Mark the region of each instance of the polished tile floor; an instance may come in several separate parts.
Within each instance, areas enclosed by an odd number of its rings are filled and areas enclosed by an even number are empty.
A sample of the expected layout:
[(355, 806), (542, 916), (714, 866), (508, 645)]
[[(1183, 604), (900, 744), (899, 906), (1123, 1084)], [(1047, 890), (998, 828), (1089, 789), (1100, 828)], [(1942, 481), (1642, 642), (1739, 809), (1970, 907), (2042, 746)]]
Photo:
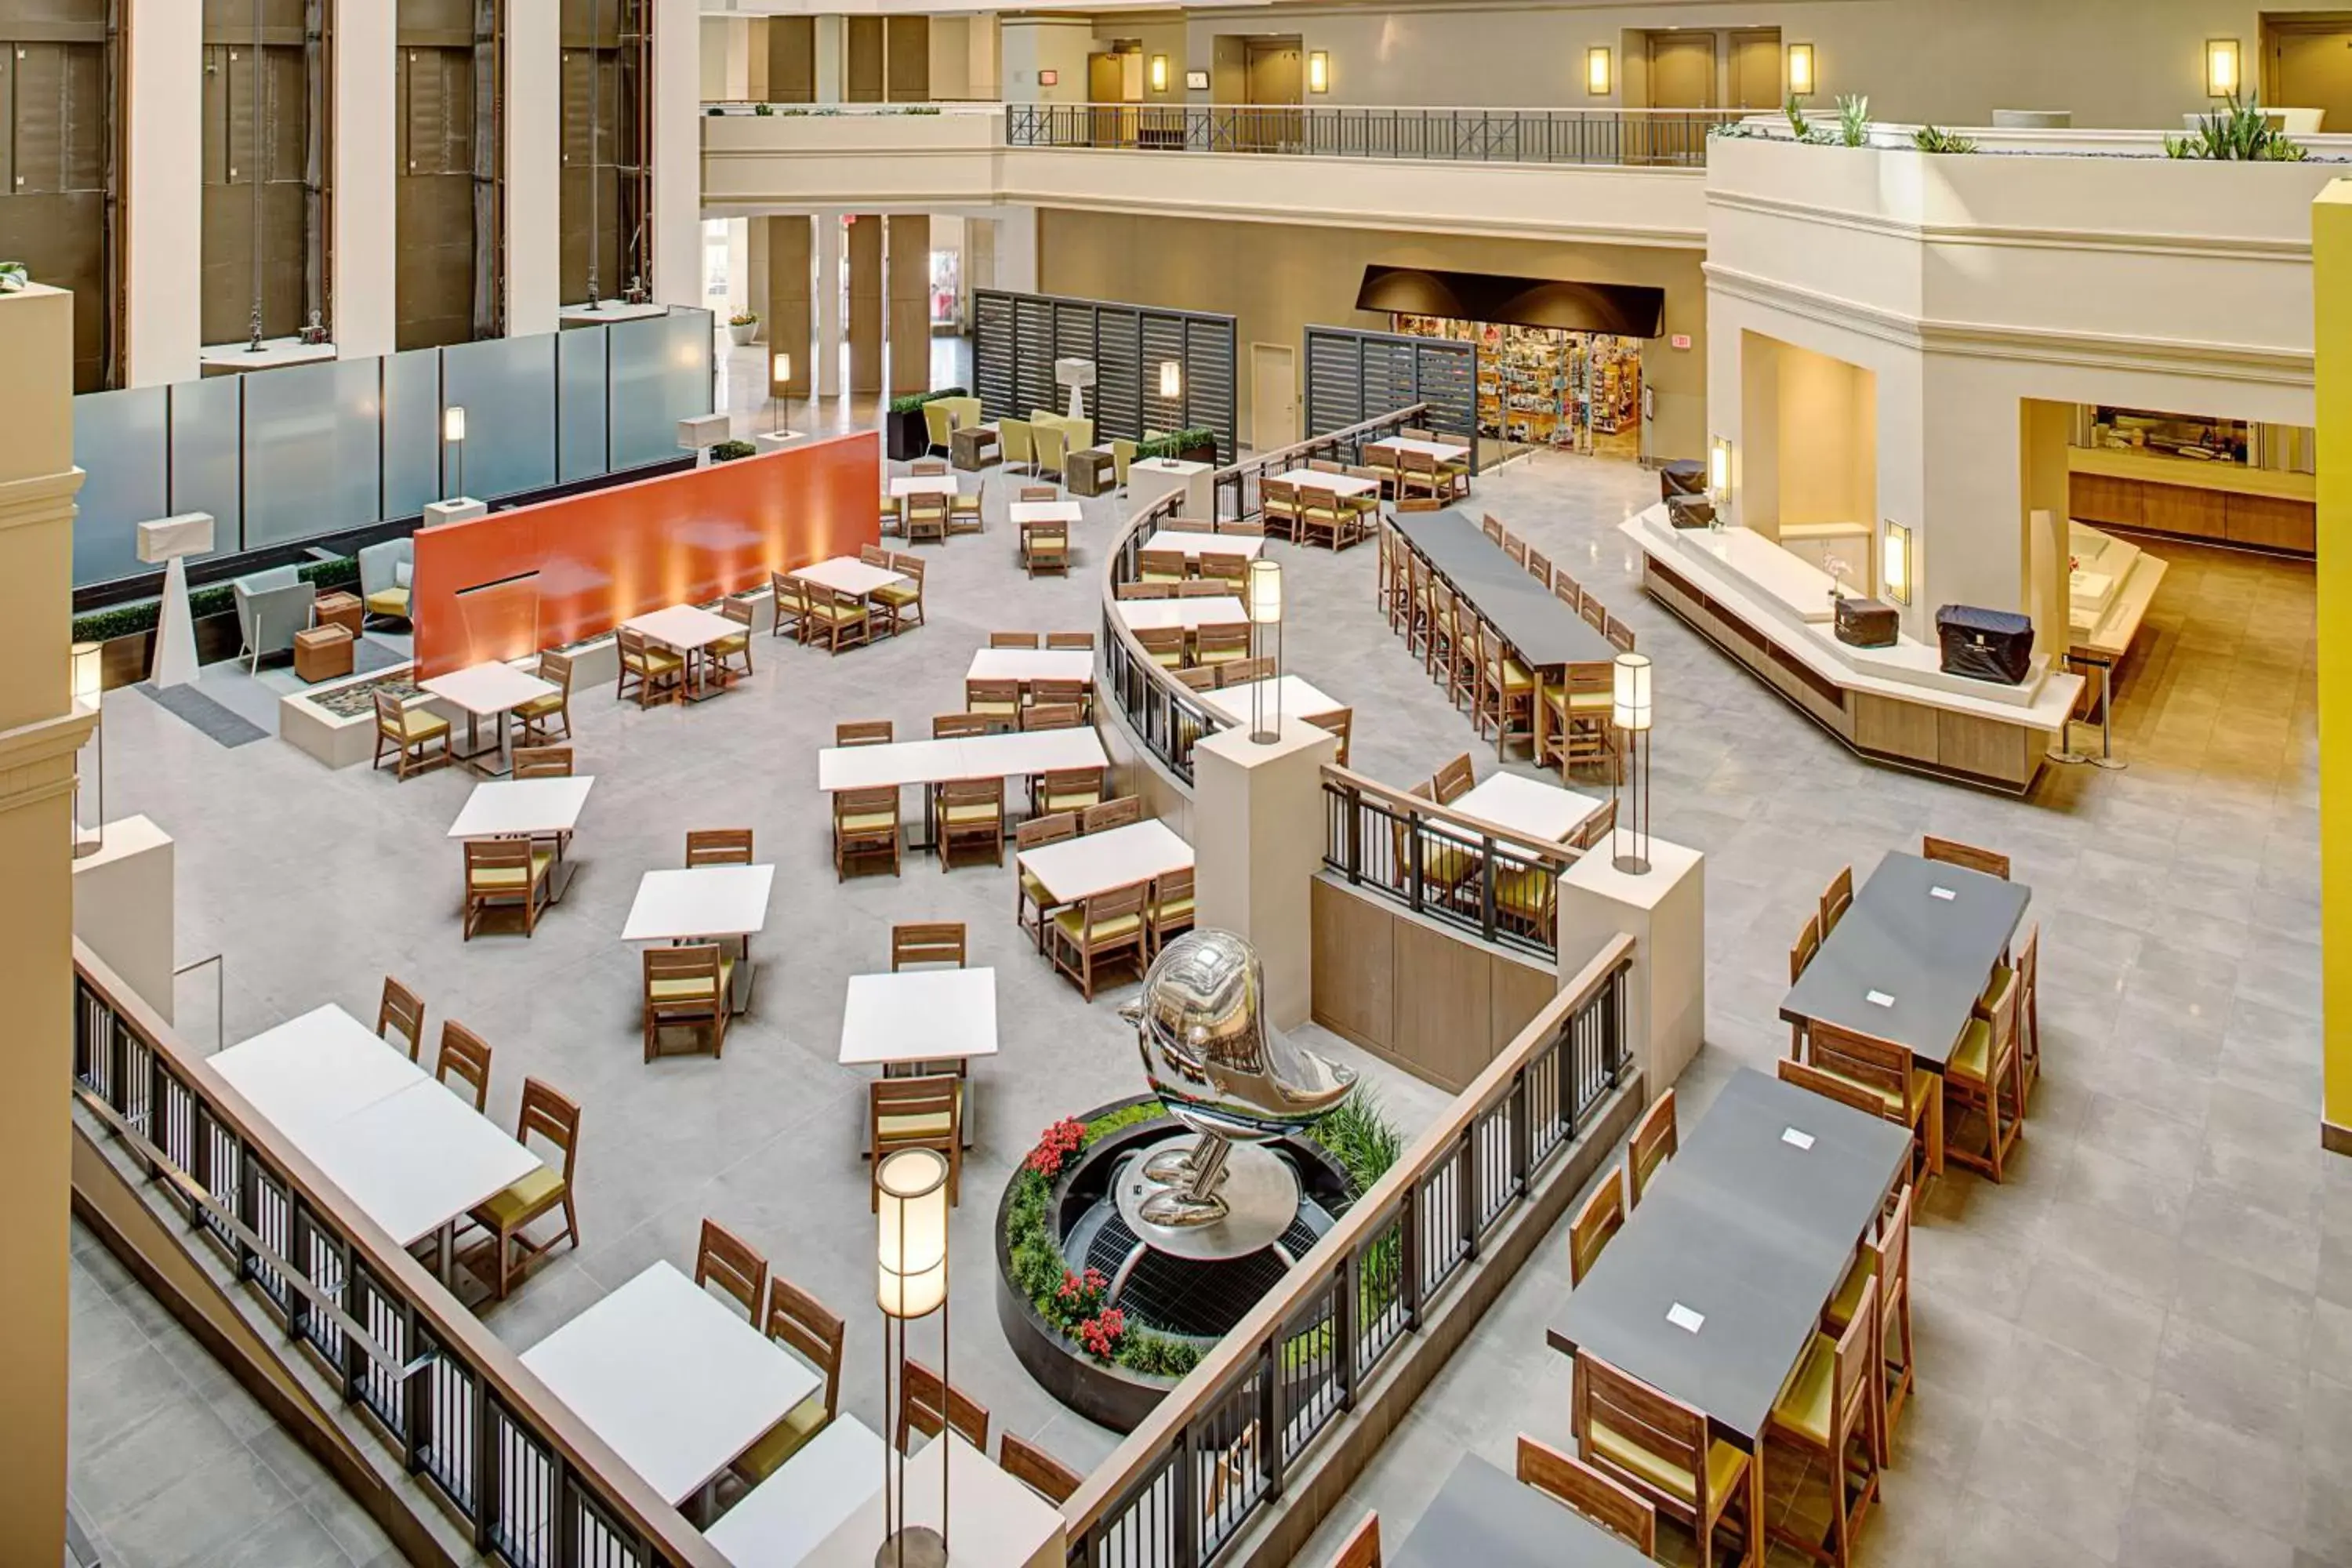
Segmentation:
[[(1655, 495), (1655, 479), (1630, 464), (1544, 456), (1486, 477), (1479, 500), (1602, 595), (1658, 661), (1655, 802), (1660, 832), (1708, 853), (1708, 1048), (1680, 1087), (1692, 1121), (1732, 1064), (1769, 1067), (1787, 1038), (1774, 1016), (1790, 940), (1828, 876), (1935, 831), (2010, 850), (2042, 922), (2047, 1075), (2009, 1186), (1954, 1174), (1924, 1216), (1916, 1266), (1922, 1394), (1904, 1419), (1885, 1509), (1864, 1530), (1863, 1563), (2352, 1563), (2352, 1178), (2315, 1144), (2318, 1044), (2312, 590), (2309, 568), (2180, 547), (2148, 629), (2154, 646), (2118, 710), (2126, 772), (2053, 771), (2032, 800), (2008, 801), (1861, 764), (1639, 595), (1617, 521)], [(1092, 628), (1110, 500), (1090, 501), (1068, 581), (1022, 577), (992, 472), (987, 534), (929, 548), (931, 627), (842, 658), (762, 643), (754, 681), (703, 707), (640, 712), (594, 690), (575, 699), (581, 767), (600, 776), (577, 842), (583, 873), (535, 938), (457, 938), (457, 851), (442, 837), (467, 781), (329, 773), (280, 744), (224, 750), (132, 691), (108, 699), (110, 808), (147, 812), (180, 838), (182, 955), (226, 952), (230, 1039), (331, 999), (370, 1017), (381, 975), (395, 973), (494, 1045), (493, 1113), (509, 1121), (525, 1074), (540, 1074), (584, 1102), (581, 1251), (557, 1258), (486, 1321), (524, 1347), (657, 1257), (685, 1262), (704, 1214), (730, 1224), (850, 1318), (849, 1408), (876, 1421), (858, 1077), (833, 1063), (845, 977), (885, 965), (891, 921), (961, 918), (998, 976), (1005, 1055), (981, 1072), (980, 1133), (955, 1233), (955, 1376), (1010, 1426), (1084, 1467), (1108, 1453), (1112, 1436), (1061, 1412), (1018, 1372), (994, 1327), (987, 1237), (1003, 1181), (1045, 1121), (1140, 1088), (1130, 1030), (1049, 973), (1012, 929), (1010, 872), (910, 859), (902, 877), (833, 881), (813, 754), (840, 719), (891, 717), (906, 735), (960, 705), (963, 666), (990, 629)], [(688, 826), (752, 826), (780, 877), (758, 998), (720, 1060), (639, 1061), (635, 958), (617, 935), (641, 871), (677, 863)], [(1400, 1433), (1334, 1522), (1376, 1505), (1401, 1536), (1462, 1447), (1507, 1462), (1517, 1430), (1565, 1441), (1568, 1366), (1540, 1344), (1566, 1278), (1554, 1241)], [(1461, 751), (1495, 763), (1373, 611), (1373, 553), (1277, 551), (1295, 575), (1286, 667), (1356, 706), (1358, 766), (1402, 785)], [(1400, 1122), (1418, 1126), (1437, 1102), (1431, 1090), (1374, 1071)], [(183, 995), (192, 1037), (209, 1038), (209, 994)]]

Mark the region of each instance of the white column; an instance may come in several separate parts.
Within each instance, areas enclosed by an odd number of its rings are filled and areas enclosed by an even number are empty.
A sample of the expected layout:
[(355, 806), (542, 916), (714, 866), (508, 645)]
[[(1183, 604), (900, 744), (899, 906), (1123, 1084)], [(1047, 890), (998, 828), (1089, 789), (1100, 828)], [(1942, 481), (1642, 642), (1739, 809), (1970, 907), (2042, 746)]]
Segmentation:
[(814, 43), (816, 102), (835, 105), (844, 100), (845, 70), (846, 32), (845, 17), (840, 14), (818, 15), (814, 23)]
[(1573, 977), (1603, 944), (1622, 933), (1635, 939), (1627, 984), (1627, 1036), (1648, 1097), (1673, 1085), (1699, 1049), (1704, 1037), (1706, 966), (1704, 858), (1699, 852), (1654, 838), (1648, 844), (1649, 872), (1634, 876), (1615, 869), (1614, 856), (1631, 851), (1633, 836), (1620, 829), (1612, 841), (1582, 856), (1559, 879), (1558, 960), (1562, 982)]
[[(561, 280), (562, 75), (559, 15), (553, 3), (509, 7), (505, 58), (507, 118), (506, 174), (506, 331), (510, 337), (558, 331)], [(603, 293), (617, 298), (627, 279), (599, 279)]]
[(128, 385), (145, 386), (195, 379), (199, 373), (202, 235), (202, 8), (184, 0), (130, 0), (126, 20), (125, 141), (126, 321)]
[(339, 8), (333, 59), (331, 303), (330, 323), (340, 358), (362, 358), (391, 354), (395, 345), (395, 261), (396, 47), (393, 6), (346, 6)]
[(1028, 206), (1013, 206), (999, 209), (994, 252), (994, 288), (1026, 293), (1038, 290), (1037, 209)]
[(1337, 758), (1337, 737), (1298, 719), (1285, 717), (1277, 740), (1260, 745), (1245, 725), (1225, 730), (1200, 742), (1193, 751), (1197, 921), (1200, 928), (1229, 930), (1250, 942), (1264, 969), (1266, 1017), (1279, 1029), (1308, 1023), (1312, 1010), (1312, 881), (1322, 863), (1324, 842), (1322, 769)]
[(73, 861), (73, 932), (167, 1022), (174, 1019), (174, 846), (172, 837), (143, 815), (107, 822), (101, 847)]
[(817, 357), (816, 395), (822, 398), (837, 398), (843, 391), (843, 322), (841, 318), (844, 258), (844, 238), (839, 212), (821, 211), (816, 216), (817, 241), (816, 296), (811, 306), (816, 322)]
[(677, 307), (704, 304), (700, 274), (701, 164), (700, 19), (697, 7), (681, 0), (658, 0), (650, 7), (653, 34), (651, 149), (653, 174), (650, 286), (655, 300)]

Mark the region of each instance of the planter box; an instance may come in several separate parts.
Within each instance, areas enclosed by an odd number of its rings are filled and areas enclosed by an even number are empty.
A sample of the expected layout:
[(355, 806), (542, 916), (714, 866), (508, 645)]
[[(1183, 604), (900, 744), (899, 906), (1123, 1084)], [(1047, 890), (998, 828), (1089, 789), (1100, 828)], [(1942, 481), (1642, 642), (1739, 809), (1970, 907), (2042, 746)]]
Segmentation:
[(332, 693), (372, 683), (412, 670), (413, 666), (404, 664), (330, 682), (281, 697), (278, 707), (279, 738), (335, 770), (371, 761), (374, 750), (375, 731), (373, 705), (351, 715), (336, 714), (319, 700)]
[[(105, 640), (101, 645), (100, 663), (102, 689), (110, 690), (146, 681), (152, 669), (156, 632), (153, 628)], [(243, 642), (234, 611), (194, 619), (193, 627), (198, 663), (204, 665), (235, 658)]]
[(902, 413), (885, 413), (885, 427), (887, 457), (893, 461), (908, 461), (924, 457), (928, 444), (928, 427), (922, 409), (919, 408)]

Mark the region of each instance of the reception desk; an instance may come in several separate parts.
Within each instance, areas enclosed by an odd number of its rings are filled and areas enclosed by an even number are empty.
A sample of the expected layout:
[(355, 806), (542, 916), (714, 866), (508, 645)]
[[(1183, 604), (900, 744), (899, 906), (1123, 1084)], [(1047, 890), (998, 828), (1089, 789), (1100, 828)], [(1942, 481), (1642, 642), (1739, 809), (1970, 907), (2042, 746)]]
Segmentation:
[(2315, 476), (2252, 467), (2222, 460), (2198, 460), (2147, 451), (2079, 447), (2069, 449), (2069, 515), (2084, 523), (2174, 534), (2224, 543), (2309, 555), (2315, 552), (2316, 522)]
[(1755, 674), (1797, 709), (1861, 755), (1900, 767), (2016, 794), (2030, 790), (2084, 688), (2082, 677), (2053, 669), (2040, 655), (2023, 683), (2010, 686), (1945, 674), (1936, 647), (1906, 637), (1888, 648), (1855, 648), (1834, 639), (1827, 574), (1747, 529), (1677, 531), (1659, 505), (1624, 522), (1622, 529), (1644, 552), (1643, 585), (1652, 597)]

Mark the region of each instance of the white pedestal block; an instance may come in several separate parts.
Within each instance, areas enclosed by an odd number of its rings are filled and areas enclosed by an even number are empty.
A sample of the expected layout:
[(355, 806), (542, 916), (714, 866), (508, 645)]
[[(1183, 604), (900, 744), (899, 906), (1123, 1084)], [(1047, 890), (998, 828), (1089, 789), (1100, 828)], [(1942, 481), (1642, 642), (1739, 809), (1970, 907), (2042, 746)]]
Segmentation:
[(1577, 973), (1602, 944), (1622, 933), (1635, 940), (1628, 982), (1628, 1037), (1650, 1096), (1674, 1084), (1703, 1043), (1705, 1022), (1704, 857), (1697, 851), (1653, 838), (1649, 842), (1650, 872), (1632, 876), (1615, 869), (1612, 857), (1630, 848), (1631, 836), (1620, 831), (1615, 839), (1586, 854), (1560, 877), (1559, 898), (1559, 961), (1564, 979)]
[(751, 439), (761, 455), (766, 455), (807, 439), (807, 433), (787, 430), (781, 432), (754, 435)]
[(1129, 467), (1127, 515), (1135, 515), (1172, 490), (1182, 490), (1185, 498), (1177, 511), (1179, 516), (1206, 520), (1214, 519), (1213, 469), (1209, 465), (1165, 459), (1134, 461)]
[(174, 840), (142, 815), (107, 823), (102, 847), (73, 861), (74, 934), (167, 1022), (173, 1017), (174, 919)]
[(471, 520), (488, 515), (488, 510), (486, 502), (469, 498), (453, 498), (428, 503), (424, 507), (422, 526), (426, 527)]
[(710, 447), (730, 438), (731, 418), (726, 412), (680, 419), (677, 425), (677, 445), (684, 449), (705, 451)]
[(1223, 731), (1198, 744), (1193, 752), (1196, 917), (1199, 927), (1228, 930), (1251, 942), (1264, 968), (1266, 1015), (1276, 1027), (1296, 1027), (1308, 1022), (1312, 1009), (1312, 880), (1322, 865), (1324, 838), (1321, 769), (1337, 758), (1338, 737), (1299, 720), (1286, 717), (1278, 740), (1265, 745), (1253, 742), (1244, 727)]

